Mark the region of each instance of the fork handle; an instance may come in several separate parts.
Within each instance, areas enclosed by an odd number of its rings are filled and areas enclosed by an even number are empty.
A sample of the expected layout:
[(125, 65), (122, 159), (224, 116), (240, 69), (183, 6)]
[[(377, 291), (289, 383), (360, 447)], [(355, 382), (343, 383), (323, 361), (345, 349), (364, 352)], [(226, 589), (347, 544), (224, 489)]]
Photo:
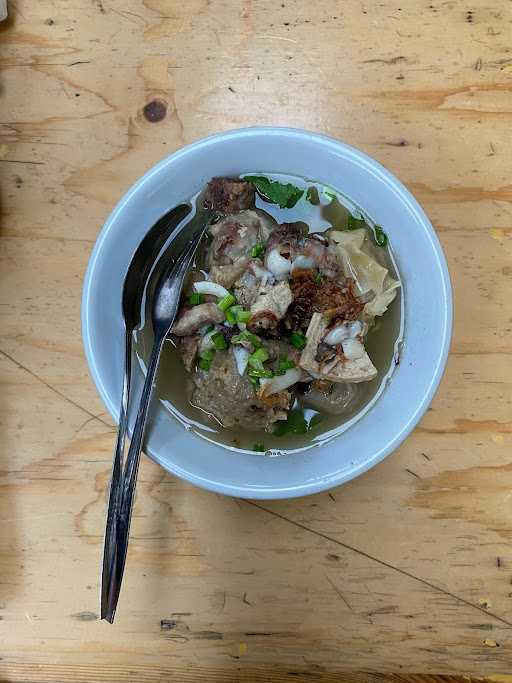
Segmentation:
[(125, 472), (120, 489), (120, 502), (118, 510), (116, 530), (117, 551), (115, 557), (115, 562), (111, 576), (108, 606), (106, 619), (112, 623), (114, 619), (124, 571), (128, 546), (130, 525), (140, 457), (152, 390), (162, 348), (165, 338), (165, 334), (161, 334), (155, 337), (150, 359), (142, 392), (138, 411), (129, 450), (126, 460)]
[(119, 422), (111, 476), (109, 499), (104, 545), (101, 591), (101, 619), (105, 619), (111, 622), (113, 615), (109, 613), (108, 603), (112, 588), (116, 556), (117, 517), (121, 499), (121, 483), (124, 454), (127, 431), (128, 413), (128, 407), (130, 398), (132, 342), (133, 331), (125, 328), (125, 350), (122, 394), (120, 408)]

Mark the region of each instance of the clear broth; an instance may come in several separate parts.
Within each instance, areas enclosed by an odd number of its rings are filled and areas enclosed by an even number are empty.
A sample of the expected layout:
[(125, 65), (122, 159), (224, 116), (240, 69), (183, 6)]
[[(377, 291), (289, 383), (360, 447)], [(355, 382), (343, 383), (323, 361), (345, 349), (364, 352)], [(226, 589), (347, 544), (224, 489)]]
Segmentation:
[[(304, 414), (308, 424), (314, 418), (314, 427), (304, 434), (289, 434), (278, 436), (266, 431), (249, 431), (222, 427), (205, 413), (190, 404), (188, 387), (192, 379), (184, 367), (179, 354), (171, 341), (166, 341), (163, 348), (155, 390), (155, 396), (161, 403), (184, 427), (201, 437), (234, 450), (253, 452), (255, 443), (264, 444), (266, 455), (273, 456), (320, 445), (340, 435), (372, 407), (390, 380), (395, 366), (398, 362), (403, 335), (403, 282), (395, 299), (383, 316), (377, 317), (365, 340), (365, 347), (378, 372), (374, 380), (358, 384), (357, 398), (343, 415), (330, 415), (305, 407)], [(298, 177), (279, 174), (263, 174), (282, 182), (289, 182), (300, 188), (316, 187), (320, 200), (320, 205), (312, 205), (304, 195), (292, 209), (282, 209), (257, 197), (256, 206), (271, 215), (278, 223), (300, 221), (307, 223), (312, 231), (318, 232), (343, 225), (349, 212), (363, 216), (367, 224), (366, 229), (372, 234), (373, 221), (363, 210), (340, 192), (324, 185)], [(148, 321), (137, 334), (136, 351), (141, 367), (145, 368), (152, 341), (151, 325)], [(391, 276), (401, 281), (389, 243), (386, 248), (375, 248), (371, 254), (389, 270)], [(195, 266), (201, 267), (201, 254)]]

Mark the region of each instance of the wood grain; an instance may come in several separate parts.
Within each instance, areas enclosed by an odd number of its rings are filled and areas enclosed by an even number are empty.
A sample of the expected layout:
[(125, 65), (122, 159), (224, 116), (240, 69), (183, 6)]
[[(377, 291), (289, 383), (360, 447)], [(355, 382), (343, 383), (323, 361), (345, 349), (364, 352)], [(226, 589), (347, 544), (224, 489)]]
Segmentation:
[[(69, 667), (56, 665), (48, 667), (37, 667), (37, 683), (52, 683), (56, 680), (63, 681), (72, 680), (78, 683), (87, 683), (91, 680), (100, 680), (105, 683), (160, 683), (164, 681), (176, 680), (182, 683), (194, 683), (198, 681), (207, 681), (212, 683), (292, 683), (314, 681), (314, 683), (464, 683), (490, 680), (466, 676), (435, 675), (425, 674), (405, 674), (351, 673), (352, 672), (334, 673), (325, 672), (318, 668), (313, 671), (298, 670), (282, 671), (262, 667), (229, 671), (213, 668), (206, 670), (199, 668), (191, 668), (185, 671), (181, 668), (170, 668), (131, 666), (129, 670), (115, 666), (102, 667), (101, 678), (97, 678), (97, 669), (92, 667)], [(34, 672), (34, 668), (23, 664), (12, 667), (13, 674), (17, 677), (9, 680), (33, 681), (29, 678)], [(510, 683), (509, 677), (496, 675), (490, 678), (495, 683)]]
[[(0, 527), (0, 679), (7, 681), (145, 681), (382, 680), (386, 671), (491, 676), (495, 683), (510, 683), (512, 610), (511, 491), (512, 393), (512, 186), (510, 177), (512, 100), (512, 4), (483, 2), (363, 1), (176, 0), (10, 0), (10, 19), (0, 26), (1, 108), (0, 135), (1, 210), (0, 359), (1, 374)], [(83, 274), (98, 231), (120, 195), (152, 164), (184, 144), (218, 130), (257, 124), (289, 125), (322, 131), (358, 146), (382, 162), (414, 191), (432, 218), (447, 255), (455, 289), (455, 330), (449, 367), (433, 405), (418, 428), (393, 457), (345, 487), (306, 499), (265, 503), (236, 501), (195, 489), (143, 461), (125, 584), (115, 628), (97, 621), (100, 555), (114, 428), (90, 380), (81, 348), (79, 307)], [(419, 675), (400, 679), (417, 683), (438, 680)]]

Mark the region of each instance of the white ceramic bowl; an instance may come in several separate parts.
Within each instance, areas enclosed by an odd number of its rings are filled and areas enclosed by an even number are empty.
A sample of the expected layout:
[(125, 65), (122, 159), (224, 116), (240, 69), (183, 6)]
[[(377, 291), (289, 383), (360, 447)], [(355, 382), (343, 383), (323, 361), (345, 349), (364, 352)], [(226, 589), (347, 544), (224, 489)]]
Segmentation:
[(250, 128), (223, 133), (193, 143), (160, 162), (138, 181), (121, 200), (102, 229), (90, 259), (84, 285), (82, 308), (83, 342), (92, 377), (110, 413), (117, 419), (119, 411), (123, 349), (121, 295), (124, 276), (133, 252), (148, 229), (166, 210), (197, 193), (211, 177), (257, 171), (293, 174), (329, 184), (346, 194), (387, 231), (403, 279), (405, 306), (405, 342), (400, 362), (389, 384), (372, 409), (336, 440), (320, 447), (276, 458), (232, 452), (187, 432), (162, 406), (155, 411), (145, 451), (168, 471), (199, 486), (227, 495), (264, 499), (293, 497), (315, 493), (344, 483), (371, 468), (400, 445), (424, 414), (439, 384), (447, 360), (452, 328), (452, 297), (448, 270), (438, 239), (425, 213), (404, 186), (378, 163), (361, 152), (334, 139), (300, 130), (281, 128)]

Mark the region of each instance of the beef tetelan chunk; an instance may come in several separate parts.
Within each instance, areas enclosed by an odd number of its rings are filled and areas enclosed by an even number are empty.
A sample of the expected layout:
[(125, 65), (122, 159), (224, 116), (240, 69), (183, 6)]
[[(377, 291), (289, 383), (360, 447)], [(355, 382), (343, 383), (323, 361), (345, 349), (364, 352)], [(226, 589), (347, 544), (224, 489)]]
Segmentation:
[(254, 187), (251, 183), (235, 178), (231, 178), (215, 177), (208, 183), (203, 203), (204, 208), (209, 209), (223, 213), (235, 213), (244, 210), (253, 208), (255, 204), (255, 191)]
[(212, 281), (229, 288), (240, 278), (248, 266), (251, 248), (259, 242), (265, 242), (273, 226), (272, 221), (264, 218), (258, 211), (250, 210), (244, 210), (236, 214), (229, 214), (210, 227), (209, 231), (213, 239), (207, 254), (207, 261), (210, 268), (209, 276)]

